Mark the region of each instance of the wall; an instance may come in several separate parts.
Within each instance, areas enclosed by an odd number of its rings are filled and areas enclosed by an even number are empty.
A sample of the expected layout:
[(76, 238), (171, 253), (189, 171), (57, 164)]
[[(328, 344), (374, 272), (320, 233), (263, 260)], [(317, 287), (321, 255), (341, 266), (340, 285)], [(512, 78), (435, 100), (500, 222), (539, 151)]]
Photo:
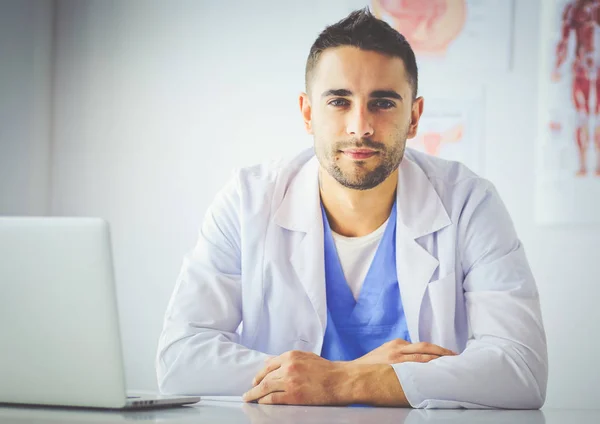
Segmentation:
[(0, 0), (0, 215), (42, 215), (48, 212), (50, 163), (49, 159), (51, 112), (50, 106), (51, 86), (53, 2), (46, 0)]

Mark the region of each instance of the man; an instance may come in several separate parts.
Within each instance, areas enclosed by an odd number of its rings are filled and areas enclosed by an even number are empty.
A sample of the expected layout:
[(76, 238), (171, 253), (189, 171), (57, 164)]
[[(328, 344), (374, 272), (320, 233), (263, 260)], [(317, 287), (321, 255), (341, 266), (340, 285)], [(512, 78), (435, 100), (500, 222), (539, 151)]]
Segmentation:
[(325, 29), (312, 46), (306, 66), (306, 93), (300, 94), (300, 107), (306, 130), (314, 136), (314, 148), (287, 162), (240, 169), (215, 200), (205, 218), (195, 249), (187, 256), (166, 313), (157, 360), (158, 383), (162, 392), (208, 395), (244, 395), (244, 400), (262, 403), (328, 405), (361, 404), (422, 407), (472, 407), (539, 408), (544, 402), (547, 377), (547, 353), (536, 285), (509, 217), (493, 186), (458, 163), (438, 159), (405, 148), (406, 139), (415, 136), (425, 101), (417, 95), (417, 68), (414, 54), (404, 37), (364, 9)]

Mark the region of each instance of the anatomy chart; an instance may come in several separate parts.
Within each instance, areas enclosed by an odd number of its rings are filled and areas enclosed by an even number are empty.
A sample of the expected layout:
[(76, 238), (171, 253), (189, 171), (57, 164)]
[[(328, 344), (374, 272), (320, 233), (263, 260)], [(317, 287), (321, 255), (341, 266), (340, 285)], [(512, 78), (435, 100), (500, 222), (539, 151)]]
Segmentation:
[(482, 172), (481, 160), (483, 140), (483, 113), (484, 105), (482, 96), (470, 99), (461, 99), (452, 97), (442, 98), (430, 98), (426, 96), (424, 111), (420, 120), (416, 137), (407, 141), (407, 146), (426, 153), (443, 158), (462, 162), (475, 172)]
[(539, 132), (538, 142), (536, 216), (539, 223), (573, 223), (600, 222), (600, 0), (553, 0), (548, 2), (542, 12), (542, 43), (543, 49), (541, 69)]
[(425, 68), (442, 64), (446, 68), (476, 70), (490, 69), (497, 70), (507, 70), (510, 63), (513, 0), (371, 0), (370, 9), (379, 18), (387, 22), (406, 37), (417, 56), (418, 64)]

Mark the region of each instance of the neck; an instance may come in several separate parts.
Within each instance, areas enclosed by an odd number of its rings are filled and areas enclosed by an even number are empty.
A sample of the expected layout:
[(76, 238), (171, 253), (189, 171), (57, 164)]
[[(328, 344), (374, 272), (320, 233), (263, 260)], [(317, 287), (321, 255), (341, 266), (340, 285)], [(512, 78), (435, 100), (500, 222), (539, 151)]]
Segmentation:
[(397, 169), (376, 187), (368, 190), (356, 190), (345, 187), (332, 177), (321, 166), (319, 170), (320, 192), (321, 200), (325, 209), (331, 228), (336, 233), (349, 237), (359, 237), (369, 234), (377, 229), (389, 218), (395, 199), (398, 177)]

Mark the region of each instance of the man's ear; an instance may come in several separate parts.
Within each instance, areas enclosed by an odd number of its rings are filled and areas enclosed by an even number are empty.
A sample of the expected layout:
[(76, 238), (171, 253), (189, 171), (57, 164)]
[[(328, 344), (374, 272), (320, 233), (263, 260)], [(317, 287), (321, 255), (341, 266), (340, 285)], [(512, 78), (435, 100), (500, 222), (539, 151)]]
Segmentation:
[(312, 109), (309, 98), (308, 94), (303, 92), (299, 97), (299, 104), (306, 131), (309, 134), (313, 134), (312, 129)]
[(413, 101), (411, 112), (411, 117), (409, 126), (407, 134), (407, 138), (410, 139), (414, 138), (417, 134), (419, 120), (422, 115), (424, 108), (424, 101), (423, 97), (419, 97)]

